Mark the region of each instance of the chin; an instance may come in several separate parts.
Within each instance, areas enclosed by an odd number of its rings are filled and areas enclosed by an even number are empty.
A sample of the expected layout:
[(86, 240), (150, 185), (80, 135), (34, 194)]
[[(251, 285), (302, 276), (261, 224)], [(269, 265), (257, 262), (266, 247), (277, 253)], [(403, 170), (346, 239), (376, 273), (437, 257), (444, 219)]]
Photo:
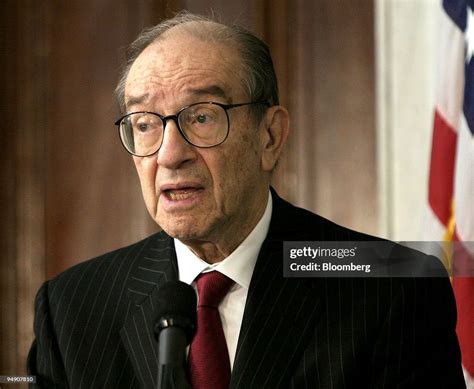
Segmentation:
[(201, 240), (205, 233), (201, 229), (197, 227), (196, 223), (188, 221), (185, 222), (181, 220), (175, 221), (169, 219), (162, 223), (158, 223), (163, 230), (170, 236), (174, 238), (182, 241), (197, 240)]

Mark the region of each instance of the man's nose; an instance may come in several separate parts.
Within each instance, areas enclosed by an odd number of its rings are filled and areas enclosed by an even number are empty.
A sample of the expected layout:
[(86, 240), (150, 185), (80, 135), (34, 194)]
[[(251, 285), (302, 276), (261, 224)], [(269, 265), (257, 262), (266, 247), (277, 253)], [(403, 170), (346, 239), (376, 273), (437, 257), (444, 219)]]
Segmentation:
[(180, 132), (175, 120), (170, 119), (166, 121), (164, 129), (162, 144), (157, 154), (157, 163), (161, 166), (171, 169), (176, 169), (180, 167), (184, 164), (195, 159), (196, 157), (196, 152), (195, 147), (188, 143)]

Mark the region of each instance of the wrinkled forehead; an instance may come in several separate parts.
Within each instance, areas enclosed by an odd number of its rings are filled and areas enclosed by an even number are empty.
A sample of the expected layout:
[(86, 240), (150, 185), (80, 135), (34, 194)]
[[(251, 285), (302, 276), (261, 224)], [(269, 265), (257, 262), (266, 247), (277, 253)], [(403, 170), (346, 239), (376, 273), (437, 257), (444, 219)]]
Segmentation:
[(125, 89), (125, 103), (128, 109), (131, 103), (144, 96), (164, 99), (168, 96), (181, 94), (185, 95), (197, 90), (211, 91), (210, 95), (219, 95), (227, 101), (231, 102), (243, 97), (242, 76), (240, 59), (237, 51), (234, 47), (204, 40), (186, 33), (170, 34), (152, 43), (140, 54), (131, 67), (126, 80)]

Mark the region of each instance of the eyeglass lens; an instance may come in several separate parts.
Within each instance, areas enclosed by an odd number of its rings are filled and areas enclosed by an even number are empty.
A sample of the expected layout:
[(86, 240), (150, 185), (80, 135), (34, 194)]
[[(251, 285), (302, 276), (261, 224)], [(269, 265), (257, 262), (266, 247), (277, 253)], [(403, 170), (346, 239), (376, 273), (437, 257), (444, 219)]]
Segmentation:
[[(227, 114), (224, 108), (216, 104), (202, 103), (189, 106), (178, 113), (178, 123), (181, 130), (182, 134), (189, 143), (198, 147), (210, 147), (215, 146), (223, 142), (227, 136), (229, 124)], [(162, 142), (164, 131), (164, 122), (158, 114), (138, 112), (126, 116), (120, 123), (120, 136), (126, 149), (133, 154), (139, 156), (146, 156), (151, 155), (157, 152)]]

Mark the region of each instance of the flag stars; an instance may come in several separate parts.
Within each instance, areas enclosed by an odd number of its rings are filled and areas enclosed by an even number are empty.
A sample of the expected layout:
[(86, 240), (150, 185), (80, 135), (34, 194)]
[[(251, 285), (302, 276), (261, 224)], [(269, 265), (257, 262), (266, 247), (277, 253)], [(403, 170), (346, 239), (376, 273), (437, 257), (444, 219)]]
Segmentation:
[(474, 53), (474, 14), (472, 9), (468, 6), (467, 9), (467, 24), (465, 34), (465, 38), (467, 46), (466, 53), (466, 62), (468, 65)]

